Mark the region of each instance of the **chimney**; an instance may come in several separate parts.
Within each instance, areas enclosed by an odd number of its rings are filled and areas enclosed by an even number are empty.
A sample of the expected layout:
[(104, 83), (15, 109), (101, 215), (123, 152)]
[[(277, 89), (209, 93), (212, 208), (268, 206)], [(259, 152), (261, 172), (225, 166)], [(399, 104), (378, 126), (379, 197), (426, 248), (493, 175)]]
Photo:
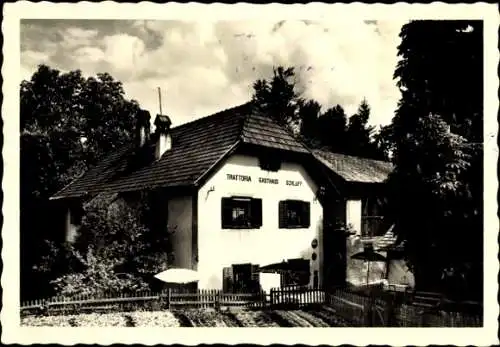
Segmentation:
[(145, 110), (140, 110), (136, 116), (136, 144), (139, 148), (144, 146), (149, 139), (150, 131), (150, 119), (151, 117), (149, 112)]
[(156, 128), (157, 137), (157, 141), (155, 153), (156, 160), (160, 159), (163, 154), (167, 151), (171, 149), (172, 145), (172, 139), (170, 133), (171, 120), (168, 116), (164, 115), (157, 115), (154, 124)]

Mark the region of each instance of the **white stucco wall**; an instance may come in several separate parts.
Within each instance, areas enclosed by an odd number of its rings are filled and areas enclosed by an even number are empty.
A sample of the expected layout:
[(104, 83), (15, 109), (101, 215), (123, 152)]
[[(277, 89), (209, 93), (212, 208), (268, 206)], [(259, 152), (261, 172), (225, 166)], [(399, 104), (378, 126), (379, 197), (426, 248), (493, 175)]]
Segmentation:
[(413, 273), (409, 269), (404, 260), (392, 260), (390, 263), (388, 281), (392, 284), (396, 284), (407, 285), (408, 287), (415, 288), (415, 281)]
[(352, 226), (356, 233), (356, 235), (361, 236), (362, 210), (362, 204), (361, 200), (346, 200), (346, 224)]
[(76, 225), (72, 223), (72, 213), (70, 208), (69, 207), (66, 211), (65, 220), (65, 241), (69, 243), (74, 243), (76, 240), (78, 236), (78, 232), (79, 226)]
[(171, 235), (171, 239), (174, 256), (172, 267), (193, 268), (192, 235), (192, 223), (193, 219), (192, 208), (192, 196), (178, 196), (168, 198), (168, 228), (175, 228), (175, 232)]
[[(320, 287), (322, 282), (322, 265), (323, 257), (321, 253), (322, 245), (322, 207), (315, 198), (317, 187), (302, 166), (294, 163), (283, 163), (279, 172), (268, 172), (260, 169), (258, 159), (254, 157), (233, 154), (226, 162), (223, 167), (213, 174), (198, 192), (198, 270), (201, 277), (198, 287), (215, 289), (222, 288), (222, 268), (233, 264), (250, 263), (262, 266), (292, 258), (310, 259), (313, 252), (311, 245), (312, 239), (318, 239), (318, 245), (314, 250), (317, 254), (317, 259), (311, 262), (311, 285), (313, 280), (314, 269), (318, 271)], [(221, 197), (246, 196), (262, 199), (262, 226), (258, 229), (221, 229)], [(310, 202), (310, 227), (305, 229), (279, 229), (279, 200), (296, 199)], [(227, 174), (251, 176), (251, 182), (228, 180)], [(260, 183), (259, 178), (278, 179), (278, 184)], [(287, 181), (300, 182), (300, 185), (287, 185)]]

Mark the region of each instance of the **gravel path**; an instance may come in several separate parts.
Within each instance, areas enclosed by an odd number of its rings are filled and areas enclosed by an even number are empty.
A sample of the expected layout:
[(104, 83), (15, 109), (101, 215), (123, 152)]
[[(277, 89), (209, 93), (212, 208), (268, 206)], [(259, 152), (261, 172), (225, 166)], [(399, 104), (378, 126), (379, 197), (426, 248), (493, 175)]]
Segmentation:
[(21, 326), (92, 327), (347, 327), (352, 325), (340, 317), (330, 306), (318, 306), (317, 307), (298, 310), (258, 310), (234, 308), (227, 310), (217, 311), (213, 309), (188, 309), (168, 311), (144, 311), (109, 313), (93, 313), (73, 315), (41, 316), (27, 316), (21, 318)]
[(240, 326), (245, 327), (279, 327), (278, 322), (274, 321), (271, 316), (264, 311), (258, 311), (242, 309), (236, 309), (230, 311), (230, 315), (231, 313), (239, 323)]
[(317, 307), (313, 309), (308, 309), (304, 311), (311, 315), (319, 318), (325, 322), (328, 326), (333, 327), (347, 327), (354, 326), (338, 315), (338, 313), (333, 309), (327, 306), (320, 306), (322, 307)]
[(21, 326), (49, 326), (62, 327), (66, 326), (83, 327), (125, 327), (127, 321), (123, 313), (113, 313), (105, 314), (92, 313), (88, 314), (69, 315), (47, 316), (33, 316), (23, 317), (21, 320)]
[(229, 327), (224, 318), (222, 314), (212, 309), (204, 309), (202, 310), (192, 309), (181, 310), (175, 311), (176, 317), (183, 316), (187, 318), (190, 322), (192, 326), (197, 327)]
[(133, 326), (142, 327), (180, 327), (180, 323), (173, 314), (169, 311), (155, 311), (149, 312), (147, 311), (143, 312), (137, 311), (135, 312), (130, 312), (125, 315), (128, 316), (132, 319)]

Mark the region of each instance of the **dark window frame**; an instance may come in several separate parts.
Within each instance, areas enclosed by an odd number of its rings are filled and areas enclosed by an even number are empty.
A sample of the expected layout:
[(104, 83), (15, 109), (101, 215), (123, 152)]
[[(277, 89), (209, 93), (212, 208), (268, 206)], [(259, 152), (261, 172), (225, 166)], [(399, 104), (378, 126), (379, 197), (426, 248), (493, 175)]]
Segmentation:
[[(278, 215), (279, 221), (279, 229), (302, 229), (309, 228), (311, 224), (310, 222), (311, 210), (309, 201), (297, 200), (283, 200), (279, 202), (279, 211)], [(301, 220), (297, 223), (290, 222), (290, 212), (298, 213), (302, 212), (303, 214), (297, 217)], [(294, 209), (290, 209), (291, 206)], [(286, 216), (284, 215), (286, 212)]]
[[(247, 229), (260, 229), (262, 226), (262, 199), (258, 198), (235, 196), (230, 197), (223, 197), (221, 200), (221, 225), (222, 229), (238, 230)], [(247, 217), (240, 223), (235, 223), (233, 215), (236, 209), (239, 209), (245, 212), (246, 210)]]
[(361, 236), (368, 238), (382, 236), (384, 232), (387, 228), (387, 222), (384, 214), (385, 202), (383, 197), (377, 196), (369, 196), (361, 198), (361, 210), (362, 208), (361, 217), (362, 224), (361, 227)]
[(279, 157), (275, 156), (268, 156), (262, 155), (260, 156), (259, 157), (259, 165), (262, 170), (267, 171), (274, 172), (278, 172), (281, 168), (282, 164), (282, 160)]

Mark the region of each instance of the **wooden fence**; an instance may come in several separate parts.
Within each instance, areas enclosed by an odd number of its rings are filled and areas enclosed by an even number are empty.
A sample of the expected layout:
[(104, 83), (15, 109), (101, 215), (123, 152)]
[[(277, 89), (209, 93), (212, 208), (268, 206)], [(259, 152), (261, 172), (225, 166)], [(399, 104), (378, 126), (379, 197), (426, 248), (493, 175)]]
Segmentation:
[(279, 288), (271, 289), (269, 297), (270, 297), (269, 304), (272, 307), (303, 307), (308, 305), (317, 304), (321, 304), (325, 302), (325, 291), (317, 289), (306, 288), (296, 287), (291, 287), (287, 288)]
[(47, 314), (51, 315), (86, 312), (107, 312), (120, 311), (180, 309), (187, 308), (208, 308), (239, 307), (263, 309), (299, 309), (306, 306), (325, 305), (335, 314), (349, 322), (353, 326), (376, 327), (482, 327), (482, 312), (477, 311), (473, 312), (446, 310), (437, 306), (429, 308), (414, 305), (408, 297), (399, 293), (387, 293), (380, 292), (366, 293), (354, 291), (347, 288), (338, 288), (327, 291), (309, 288), (292, 288), (272, 288), (268, 295), (266, 292), (248, 293), (225, 293), (219, 290), (199, 290), (195, 292), (179, 292), (171, 290), (166, 290), (158, 293), (146, 292), (114, 295), (110, 294), (98, 296), (77, 296), (70, 298), (56, 297), (45, 300), (37, 300), (21, 303), (21, 314)]
[(482, 309), (478, 307), (468, 311), (457, 311), (446, 309), (439, 305), (431, 307), (423, 307), (413, 302), (414, 294), (407, 296), (400, 293), (382, 292), (376, 292), (374, 294), (355, 292), (345, 288), (340, 288), (327, 292), (325, 304), (333, 308), (338, 315), (348, 321), (354, 326), (375, 327), (482, 327), (483, 322), (482, 315)]
[(265, 292), (249, 293), (225, 293), (219, 290), (199, 290), (195, 292), (179, 292), (172, 290), (166, 290), (158, 293), (148, 292), (148, 291), (131, 294), (121, 294), (85, 295), (79, 295), (72, 297), (57, 297), (41, 300), (33, 300), (21, 303), (21, 314), (30, 314), (39, 313), (52, 314), (87, 311), (98, 312), (144, 310), (174, 309), (181, 308), (207, 308), (230, 307), (243, 307), (262, 308), (266, 306), (268, 302), (268, 296)]

